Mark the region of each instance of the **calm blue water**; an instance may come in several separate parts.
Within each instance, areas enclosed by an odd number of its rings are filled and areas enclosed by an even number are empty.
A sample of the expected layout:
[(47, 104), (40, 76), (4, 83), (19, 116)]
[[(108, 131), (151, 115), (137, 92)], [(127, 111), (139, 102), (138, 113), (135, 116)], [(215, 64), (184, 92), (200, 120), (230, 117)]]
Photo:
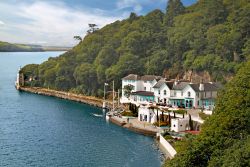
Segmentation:
[[(0, 166), (58, 166), (62, 167), (65, 166), (104, 167), (148, 167), (157, 167), (161, 165), (160, 153), (157, 149), (152, 138), (139, 135), (117, 126), (106, 122), (100, 109), (86, 105), (50, 97), (43, 96), (16, 91), (14, 87), (14, 83), (17, 71), (20, 66), (31, 63), (40, 63), (49, 57), (56, 56), (63, 52), (43, 52), (41, 53), (0, 53), (0, 149)], [(98, 113), (99, 117), (92, 115)]]

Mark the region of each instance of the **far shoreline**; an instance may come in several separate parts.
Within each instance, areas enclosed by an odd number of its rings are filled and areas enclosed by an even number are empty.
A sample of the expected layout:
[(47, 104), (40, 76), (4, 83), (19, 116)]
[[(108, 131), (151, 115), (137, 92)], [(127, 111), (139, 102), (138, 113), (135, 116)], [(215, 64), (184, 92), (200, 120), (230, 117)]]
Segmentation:
[(7, 53), (10, 52), (8, 53), (14, 52), (12, 53), (23, 52), (66, 52), (72, 49), (67, 49), (69, 50), (66, 49), (64, 50), (48, 50), (34, 51), (0, 51), (0, 53)]

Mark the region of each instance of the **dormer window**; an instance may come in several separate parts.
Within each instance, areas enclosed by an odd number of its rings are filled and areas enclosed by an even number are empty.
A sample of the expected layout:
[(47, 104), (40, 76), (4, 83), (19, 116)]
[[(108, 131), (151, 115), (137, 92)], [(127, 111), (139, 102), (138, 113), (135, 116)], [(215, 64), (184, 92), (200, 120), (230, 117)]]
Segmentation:
[(165, 91), (164, 89), (164, 95), (168, 94), (167, 93), (166, 89)]

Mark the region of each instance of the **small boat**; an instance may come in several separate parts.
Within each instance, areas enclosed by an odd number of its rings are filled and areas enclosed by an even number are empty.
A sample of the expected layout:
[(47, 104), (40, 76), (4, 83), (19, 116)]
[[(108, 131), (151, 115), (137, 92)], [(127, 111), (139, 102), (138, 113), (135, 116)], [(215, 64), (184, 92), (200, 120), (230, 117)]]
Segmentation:
[(103, 115), (99, 114), (93, 114), (93, 116), (98, 117), (103, 117)]

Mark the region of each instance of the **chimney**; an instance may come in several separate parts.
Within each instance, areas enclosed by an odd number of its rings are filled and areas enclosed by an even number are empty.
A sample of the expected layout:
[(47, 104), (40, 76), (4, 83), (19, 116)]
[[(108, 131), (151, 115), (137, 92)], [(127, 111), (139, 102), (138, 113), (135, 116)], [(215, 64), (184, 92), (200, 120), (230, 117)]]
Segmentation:
[(201, 82), (200, 81), (199, 89), (200, 91), (204, 91), (204, 87), (203, 78)]

